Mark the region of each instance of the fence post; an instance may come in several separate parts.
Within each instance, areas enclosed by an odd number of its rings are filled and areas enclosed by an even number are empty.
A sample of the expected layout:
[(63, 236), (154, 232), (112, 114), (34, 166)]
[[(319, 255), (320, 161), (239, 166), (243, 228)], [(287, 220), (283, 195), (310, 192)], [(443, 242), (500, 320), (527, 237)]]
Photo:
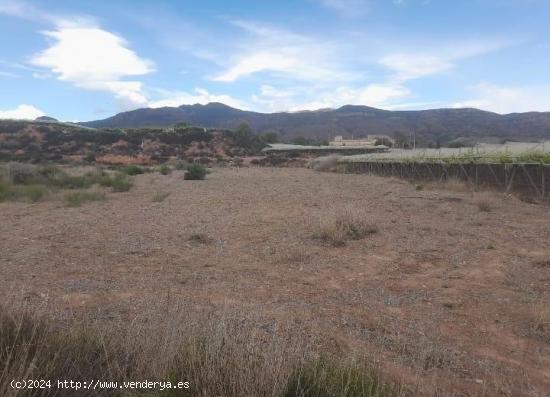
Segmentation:
[(545, 171), (547, 167), (543, 164), (540, 165), (541, 169), (541, 181), (542, 179), (541, 187), (542, 199), (544, 200), (546, 196), (545, 180), (546, 178)]

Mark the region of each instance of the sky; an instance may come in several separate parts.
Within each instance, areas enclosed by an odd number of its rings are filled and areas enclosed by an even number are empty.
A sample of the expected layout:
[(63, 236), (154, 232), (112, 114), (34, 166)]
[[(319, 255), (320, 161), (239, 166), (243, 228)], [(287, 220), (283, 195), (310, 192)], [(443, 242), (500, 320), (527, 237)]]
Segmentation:
[(550, 110), (550, 1), (546, 0), (234, 0), (156, 0), (44, 0), (40, 1), (0, 0), (0, 118), (33, 118), (44, 114), (66, 121), (83, 121), (107, 118), (119, 112), (146, 107), (178, 106), (185, 104), (220, 102), (236, 108), (262, 112), (296, 111), (335, 108), (348, 104), (371, 106), (391, 110), (474, 107), (503, 114), (517, 112)]

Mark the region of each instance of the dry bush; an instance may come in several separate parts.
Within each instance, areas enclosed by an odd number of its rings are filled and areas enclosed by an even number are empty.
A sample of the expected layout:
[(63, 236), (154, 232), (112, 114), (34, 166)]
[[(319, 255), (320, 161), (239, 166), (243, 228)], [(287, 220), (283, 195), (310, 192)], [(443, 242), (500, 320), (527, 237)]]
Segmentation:
[(329, 171), (335, 171), (336, 167), (341, 156), (335, 155), (331, 155), (329, 156), (316, 158), (311, 161), (310, 166), (312, 168), (316, 171), (324, 172)]
[(190, 234), (189, 241), (201, 244), (210, 244), (214, 242), (216, 240), (207, 234), (202, 232), (201, 232)]
[(371, 220), (367, 212), (361, 209), (348, 207), (346, 208), (337, 208), (329, 210), (325, 215), (321, 216), (315, 228), (313, 237), (333, 246), (340, 246), (345, 245), (346, 241), (351, 240), (359, 240), (371, 234), (377, 233), (379, 229)]
[(491, 212), (495, 208), (496, 204), (496, 199), (495, 195), (488, 192), (483, 192), (481, 193), (477, 193), (474, 197), (474, 202), (480, 212)]

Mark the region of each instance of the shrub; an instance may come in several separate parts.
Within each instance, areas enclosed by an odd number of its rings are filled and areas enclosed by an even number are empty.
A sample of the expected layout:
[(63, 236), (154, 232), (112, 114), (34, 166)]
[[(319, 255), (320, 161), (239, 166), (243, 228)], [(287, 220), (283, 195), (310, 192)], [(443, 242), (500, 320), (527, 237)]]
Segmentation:
[(184, 179), (187, 180), (204, 180), (206, 176), (207, 172), (207, 170), (203, 165), (197, 164), (193, 164), (189, 166), (188, 166), (186, 171), (184, 175)]
[(172, 171), (172, 170), (169, 165), (164, 164), (159, 168), (159, 172), (163, 175), (167, 175), (171, 173)]
[(124, 173), (131, 176), (142, 174), (144, 174), (144, 170), (140, 166), (134, 165), (130, 165), (126, 167), (123, 170)]
[(347, 240), (357, 240), (378, 232), (378, 227), (370, 222), (367, 215), (360, 210), (346, 208), (344, 209), (336, 209), (331, 211), (320, 219), (313, 237), (333, 246), (343, 246)]
[(85, 202), (98, 201), (105, 200), (105, 194), (102, 192), (90, 192), (76, 191), (74, 192), (69, 192), (65, 193), (64, 197), (64, 201), (67, 206), (72, 207), (77, 207), (81, 205)]
[(118, 174), (112, 179), (111, 184), (112, 190), (115, 192), (124, 192), (129, 191), (132, 186), (132, 182), (123, 174)]
[(7, 175), (9, 181), (14, 184), (33, 184), (37, 183), (41, 181), (41, 176), (38, 171), (38, 167), (30, 164), (19, 163), (13, 162), (9, 162), (5, 167), (5, 172)]

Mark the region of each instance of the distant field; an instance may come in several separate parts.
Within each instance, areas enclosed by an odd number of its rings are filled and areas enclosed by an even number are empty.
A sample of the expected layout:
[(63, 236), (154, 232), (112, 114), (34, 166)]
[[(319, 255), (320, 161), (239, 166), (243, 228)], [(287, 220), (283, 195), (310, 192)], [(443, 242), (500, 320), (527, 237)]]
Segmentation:
[[(50, 196), (36, 202), (0, 201), (0, 280), (0, 299), (13, 311), (25, 307), (43, 314), (65, 328), (78, 323), (109, 330), (131, 326), (133, 336), (121, 338), (119, 348), (135, 346), (143, 374), (164, 370), (163, 361), (175, 356), (175, 345), (189, 328), (221, 343), (212, 347), (211, 354), (192, 362), (207, 364), (212, 370), (204, 379), (199, 372), (184, 375), (211, 385), (234, 369), (236, 390), (215, 389), (228, 395), (252, 395), (267, 384), (274, 395), (287, 395), (280, 383), (291, 370), (287, 357), (324, 355), (365, 361), (380, 369), (383, 379), (405, 385), (417, 395), (546, 395), (550, 390), (550, 217), (547, 205), (532, 205), (497, 193), (473, 193), (460, 184), (418, 186), (402, 180), (365, 175), (322, 173), (307, 169), (269, 168), (214, 168), (204, 181), (184, 181), (178, 169), (166, 175), (156, 172), (133, 175), (131, 189), (119, 193), (106, 189), (100, 200), (84, 201), (76, 207)], [(229, 352), (221, 348), (237, 337), (237, 347)]]

